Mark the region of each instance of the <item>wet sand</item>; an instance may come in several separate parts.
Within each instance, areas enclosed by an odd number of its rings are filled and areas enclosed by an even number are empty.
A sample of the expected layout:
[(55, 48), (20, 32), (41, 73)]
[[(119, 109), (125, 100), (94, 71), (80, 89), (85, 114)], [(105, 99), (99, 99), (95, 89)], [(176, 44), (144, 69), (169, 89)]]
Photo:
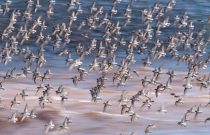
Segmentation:
[[(178, 95), (183, 95), (183, 89), (182, 85), (185, 74), (184, 72), (176, 72), (177, 75), (171, 85), (173, 91), (166, 91), (160, 94), (158, 98), (155, 97), (154, 88), (156, 87), (150, 86), (146, 88), (149, 92), (149, 96), (155, 101), (149, 110), (145, 108), (140, 109), (144, 96), (140, 97), (140, 101), (135, 103), (134, 111), (140, 116), (131, 124), (129, 114), (125, 114), (121, 115), (120, 112), (121, 107), (118, 101), (123, 90), (126, 91), (128, 99), (130, 99), (132, 95), (136, 94), (142, 88), (141, 84), (141, 80), (145, 75), (152, 76), (152, 68), (140, 68), (137, 70), (140, 75), (140, 77), (135, 76), (127, 82), (126, 86), (117, 88), (116, 85), (111, 82), (111, 73), (107, 76), (108, 78), (105, 83), (105, 87), (101, 93), (102, 100), (95, 103), (91, 101), (90, 93), (89, 90), (96, 85), (97, 74), (91, 73), (86, 77), (84, 81), (79, 82), (78, 87), (74, 87), (69, 76), (72, 76), (73, 71), (68, 74), (62, 73), (50, 76), (52, 79), (45, 82), (54, 82), (58, 78), (63, 80), (65, 91), (67, 91), (69, 99), (66, 100), (62, 103), (59, 96), (55, 94), (60, 82), (55, 83), (51, 83), (54, 88), (50, 93), (50, 98), (53, 102), (48, 104), (43, 109), (39, 107), (38, 99), (41, 93), (34, 95), (36, 91), (35, 89), (38, 85), (34, 85), (31, 81), (25, 82), (30, 79), (20, 78), (16, 80), (7, 80), (4, 86), (6, 91), (1, 91), (1, 106), (5, 107), (4, 109), (0, 109), (0, 125), (1, 123), (0, 131), (1, 135), (24, 135), (22, 134), (39, 135), (44, 134), (45, 125), (51, 120), (53, 120), (55, 124), (55, 129), (49, 132), (50, 135), (58, 134), (89, 135), (118, 135), (121, 133), (124, 135), (129, 135), (132, 131), (137, 135), (144, 134), (144, 131), (147, 125), (153, 123), (158, 127), (153, 129), (152, 130), (152, 134), (156, 135), (171, 134), (169, 135), (196, 134), (209, 134), (210, 130), (209, 127), (210, 123), (204, 124), (205, 119), (210, 116), (210, 110), (209, 106), (204, 106), (208, 103), (209, 95), (208, 97), (209, 90), (207, 89), (199, 90), (199, 86), (194, 82), (192, 83), (194, 87), (182, 98), (184, 103), (176, 106), (174, 104), (176, 100), (170, 93), (175, 93)], [(23, 122), (18, 122), (15, 124), (9, 123), (8, 119), (13, 113), (17, 111), (19, 115), (24, 109), (26, 101), (29, 107), (29, 110), (34, 109), (37, 116), (35, 119), (28, 118)], [(190, 120), (185, 127), (181, 127), (176, 123), (180, 121), (187, 109), (195, 105), (199, 105), (200, 103), (202, 105), (201, 109), (202, 113), (198, 115), (197, 119), (194, 121), (194, 113), (189, 116)], [(19, 105), (15, 105), (11, 110), (9, 107), (11, 101), (17, 93), (20, 93), (22, 89), (27, 89), (26, 93), (30, 95), (23, 101), (19, 95), (18, 99), (22, 103)], [(72, 120), (69, 131), (59, 132), (59, 126), (61, 126), (65, 117), (70, 117)], [(107, 108), (107, 113), (102, 112), (104, 101), (110, 100), (112, 106)], [(167, 113), (162, 113), (157, 111), (161, 105), (165, 106)], [(160, 81), (164, 83), (167, 79), (166, 75), (161, 75)]]

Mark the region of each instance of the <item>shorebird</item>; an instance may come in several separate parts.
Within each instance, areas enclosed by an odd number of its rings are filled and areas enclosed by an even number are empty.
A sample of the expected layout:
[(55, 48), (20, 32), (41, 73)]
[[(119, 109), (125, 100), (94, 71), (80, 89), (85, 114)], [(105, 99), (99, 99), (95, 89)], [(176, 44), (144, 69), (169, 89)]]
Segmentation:
[(72, 14), (70, 18), (72, 21), (76, 21), (77, 19), (78, 11), (76, 14), (75, 10), (73, 13), (72, 11)]
[(40, 84), (37, 88), (36, 86), (37, 89), (35, 95), (41, 90), (45, 88), (46, 87), (42, 84)]
[(37, 117), (34, 111), (34, 110), (33, 108), (30, 112), (30, 113), (29, 117), (32, 118), (36, 118)]
[(70, 66), (74, 61), (72, 58), (71, 54), (70, 52), (67, 56), (67, 58), (65, 60), (66, 64), (65, 62), (65, 65)]
[(154, 90), (155, 90), (155, 95), (157, 99), (159, 92), (163, 91), (164, 89), (164, 88), (163, 84), (159, 84)]
[(200, 111), (200, 106), (202, 105), (198, 105), (196, 111), (195, 109), (195, 114), (194, 119), (197, 119), (198, 114), (202, 113), (202, 111)]
[(184, 104), (183, 99), (182, 97), (177, 97), (179, 98), (175, 101), (175, 105), (182, 104)]
[(166, 83), (166, 85), (163, 85), (163, 91), (167, 90), (171, 91), (172, 89), (171, 85), (170, 87), (169, 79)]
[(150, 124), (146, 127), (145, 132), (147, 134), (152, 133), (151, 129), (154, 128), (156, 128), (156, 125), (154, 124)]
[(22, 116), (20, 121), (22, 122), (26, 119), (24, 118), (30, 117), (30, 113), (31, 114), (28, 110), (28, 105), (26, 103), (23, 113), (21, 113)]
[(25, 97), (29, 96), (28, 93), (27, 95), (25, 91), (24, 88), (20, 94), (23, 100), (25, 100)]
[(75, 86), (77, 86), (79, 80), (78, 76), (75, 75), (75, 76), (71, 78), (74, 85)]
[(171, 84), (173, 79), (176, 75), (174, 70), (170, 70), (172, 71), (169, 71), (165, 74), (169, 75), (169, 78), (168, 80)]
[(153, 76), (150, 82), (151, 83), (153, 84), (154, 82), (154, 84), (158, 82), (159, 78), (159, 77), (162, 73), (163, 75), (161, 67), (157, 67), (159, 68), (155, 68), (152, 72), (153, 72)]
[(191, 108), (187, 110), (187, 113), (194, 113), (193, 108), (194, 110), (194, 106), (191, 107)]
[(125, 91), (122, 91), (122, 95), (121, 93), (120, 98), (118, 101), (120, 104), (125, 104), (129, 102), (129, 100), (127, 99)]
[(0, 84), (0, 90), (5, 90), (5, 89), (2, 84), (3, 84), (3, 81), (1, 81)]
[(64, 86), (62, 85), (60, 85), (56, 91), (55, 90), (56, 94), (62, 94), (64, 90)]
[(148, 76), (146, 76), (142, 79), (141, 80), (142, 83), (141, 83), (144, 89), (147, 85), (149, 85), (150, 80), (146, 77)]
[(37, 68), (33, 71), (32, 77), (35, 84), (37, 83), (37, 78), (38, 80), (41, 76), (41, 73), (39, 72)]
[(85, 25), (86, 27), (86, 22), (84, 21), (82, 21), (79, 26), (78, 29), (79, 30), (81, 30)]
[(41, 79), (42, 83), (45, 79), (49, 79), (49, 77), (48, 76), (52, 74), (51, 70), (50, 69), (46, 70), (46, 71), (42, 77), (42, 81)]
[(184, 89), (184, 96), (187, 92), (187, 90), (192, 89), (191, 78), (192, 77), (188, 77), (186, 81), (186, 84), (183, 85)]
[(161, 105), (160, 109), (156, 110), (159, 112), (163, 113), (167, 113), (167, 111), (163, 105)]
[(14, 107), (13, 106), (13, 105), (18, 104), (20, 104), (20, 100), (19, 102), (17, 99), (18, 94), (16, 94), (16, 95), (12, 101), (11, 102), (10, 108)]
[(96, 11), (97, 11), (96, 2), (94, 0), (91, 7), (91, 14)]
[(69, 69), (72, 70), (73, 68), (81, 66), (83, 63), (81, 59), (79, 58), (75, 60), (71, 63), (69, 63), (70, 65), (69, 64)]
[(67, 117), (66, 117), (63, 123), (60, 127), (59, 131), (64, 131), (62, 130), (66, 131), (64, 130), (69, 130), (69, 124), (72, 123), (71, 119)]
[(197, 78), (197, 82), (198, 80), (200, 85), (200, 90), (202, 90), (204, 88), (208, 88), (208, 77), (206, 81), (206, 76), (205, 74), (203, 78)]
[(71, 0), (70, 3), (67, 4), (67, 11), (69, 12), (73, 9), (76, 4), (80, 5), (82, 3), (79, 3), (79, 0)]
[(147, 108), (145, 109), (150, 109), (152, 104), (152, 102), (155, 102), (153, 101), (149, 98), (142, 102), (144, 104), (141, 105), (139, 110), (145, 107)]
[(113, 15), (116, 15), (118, 11), (116, 8), (116, 5), (113, 5), (111, 9), (110, 16), (112, 19)]
[(83, 68), (79, 66), (77, 69), (77, 70), (79, 74), (79, 79), (78, 77), (79, 81), (84, 81), (84, 78), (87, 74), (88, 76), (88, 73), (85, 68)]
[(62, 56), (67, 55), (70, 53), (69, 49), (65, 48), (65, 49), (58, 53), (58, 56)]
[(119, 86), (125, 87), (126, 83), (124, 81), (122, 77), (118, 83), (117, 82), (117, 87), (121, 87)]
[(182, 120), (177, 123), (177, 124), (183, 127), (186, 127), (187, 125), (186, 120), (184, 119), (180, 119)]
[(68, 99), (68, 97), (67, 93), (63, 92), (62, 92), (60, 96), (61, 98), (61, 102), (65, 102), (63, 101)]
[(46, 95), (42, 95), (44, 96), (39, 97), (39, 104), (41, 108), (44, 108), (47, 102), (48, 103), (52, 103), (52, 101), (50, 101), (49, 97)]
[(133, 95), (130, 99), (131, 103), (131, 106), (134, 106), (135, 102), (140, 100), (134, 96)]
[(40, 4), (40, 0), (36, 0), (34, 11), (36, 13), (38, 10), (39, 9), (43, 6)]
[[(207, 99), (209, 100), (207, 104), (206, 105), (207, 107), (210, 103), (210, 97)], [(209, 97), (210, 95), (210, 91), (208, 95)]]
[(121, 115), (123, 115), (128, 107), (127, 104), (122, 104), (121, 107)]
[(210, 117), (207, 117), (204, 122), (206, 124), (210, 119)]
[(103, 103), (104, 104), (103, 111), (104, 112), (106, 112), (106, 110), (108, 106), (112, 106), (112, 105), (109, 100)]
[(4, 81), (6, 79), (10, 79), (15, 78), (14, 71), (15, 73), (16, 67), (14, 67), (8, 70), (7, 71), (5, 76), (3, 76)]
[(162, 29), (163, 28), (167, 28), (166, 27), (170, 26), (169, 19), (169, 17), (166, 17), (161, 24)]
[(130, 117), (130, 121), (131, 123), (134, 122), (135, 119), (139, 117), (135, 112), (133, 114), (129, 115)]
[(53, 121), (51, 119), (48, 124), (45, 125), (45, 133), (46, 133), (50, 132), (48, 131), (54, 129), (55, 125)]
[(134, 113), (133, 108), (133, 107), (131, 106), (126, 108), (129, 109), (124, 112), (128, 114), (133, 114)]
[(16, 112), (12, 114), (11, 118), (7, 119), (10, 121), (8, 122), (16, 123), (18, 121), (17, 114)]
[(49, 2), (47, 11), (46, 12), (47, 17), (50, 18), (53, 16), (54, 12), (54, 10), (53, 12), (54, 8), (53, 5), (54, 7), (54, 2)]

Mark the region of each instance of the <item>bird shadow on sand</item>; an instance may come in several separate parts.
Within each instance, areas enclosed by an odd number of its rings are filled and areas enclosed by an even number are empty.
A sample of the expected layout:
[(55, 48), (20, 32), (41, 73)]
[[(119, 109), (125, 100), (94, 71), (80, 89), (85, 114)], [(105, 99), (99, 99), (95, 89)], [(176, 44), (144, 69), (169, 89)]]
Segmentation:
[(51, 120), (54, 120), (59, 117), (59, 112), (57, 111), (41, 111), (37, 113), (37, 118), (40, 120), (47, 121), (47, 122)]

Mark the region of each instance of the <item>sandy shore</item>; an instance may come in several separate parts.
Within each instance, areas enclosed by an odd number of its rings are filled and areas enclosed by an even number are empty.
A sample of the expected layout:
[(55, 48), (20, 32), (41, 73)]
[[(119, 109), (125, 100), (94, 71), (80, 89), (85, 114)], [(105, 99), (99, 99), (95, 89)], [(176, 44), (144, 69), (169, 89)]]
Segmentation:
[[(142, 88), (141, 84), (141, 80), (145, 75), (152, 76), (151, 68), (142, 68), (137, 70), (141, 77), (134, 76), (131, 80), (130, 79), (124, 88), (120, 87), (118, 88), (111, 81), (112, 74), (108, 75), (108, 80), (106, 80), (105, 85), (101, 93), (102, 100), (95, 103), (91, 101), (90, 93), (89, 90), (96, 85), (97, 74), (91, 73), (86, 77), (84, 81), (79, 82), (77, 87), (74, 86), (69, 78), (71, 78), (73, 72), (68, 74), (64, 73), (55, 74), (51, 76), (51, 80), (44, 81), (45, 85), (50, 82), (54, 88), (50, 93), (50, 98), (52, 103), (47, 104), (45, 108), (39, 108), (38, 98), (41, 96), (41, 93), (34, 95), (36, 91), (35, 89), (39, 84), (34, 85), (31, 80), (24, 78), (19, 78), (15, 80), (7, 80), (4, 84), (5, 90), (1, 92), (1, 103), (2, 109), (0, 109), (0, 135), (24, 135), (22, 134), (38, 135), (44, 134), (45, 126), (50, 120), (53, 120), (55, 124), (55, 129), (51, 130), (48, 134), (57, 135), (55, 134), (90, 135), (129, 135), (133, 131), (137, 135), (144, 134), (144, 131), (147, 125), (153, 123), (157, 126), (152, 130), (152, 134), (157, 135), (169, 134), (178, 135), (188, 134), (193, 135), (202, 134), (202, 135), (210, 133), (209, 127), (210, 123), (204, 124), (205, 119), (210, 116), (210, 110), (209, 106), (204, 106), (208, 103), (209, 95), (208, 97), (209, 90), (207, 89), (199, 90), (199, 86), (193, 83), (193, 87), (183, 98), (184, 104), (180, 104), (176, 106), (174, 104), (176, 100), (170, 93), (175, 93), (178, 95), (183, 95), (183, 79), (186, 74), (182, 72), (176, 72), (177, 75), (171, 85), (173, 91), (167, 91), (160, 94), (158, 98), (155, 97), (154, 88), (156, 87), (150, 86), (146, 88), (149, 92), (149, 96), (154, 100), (154, 102), (149, 110), (145, 108), (140, 108), (144, 99), (140, 95), (140, 101), (136, 102), (135, 105), (134, 110), (139, 117), (133, 122), (131, 124), (129, 114), (120, 115), (121, 106), (118, 101), (123, 90), (126, 91), (126, 96), (130, 99), (132, 95), (136, 94)], [(26, 120), (22, 122), (18, 122), (15, 124), (9, 122), (8, 119), (14, 112), (18, 112), (19, 116), (23, 110), (27, 102), (30, 110), (35, 109), (36, 118), (26, 118)], [(195, 121), (194, 117), (194, 113), (189, 116), (190, 120), (186, 127), (182, 127), (177, 124), (182, 118), (189, 107), (201, 104), (201, 112)], [(26, 93), (30, 95), (24, 99), (23, 101), (19, 95), (18, 99), (21, 101), (20, 105), (16, 105), (10, 110), (10, 103), (16, 94), (21, 92), (23, 88), (26, 89)], [(66, 92), (68, 92), (68, 99), (62, 103), (59, 96), (55, 94), (55, 92), (60, 84), (63, 84)], [(59, 132), (59, 126), (61, 126), (65, 117), (70, 117), (72, 120), (69, 131)], [(107, 108), (107, 113), (102, 112), (103, 108), (103, 102), (108, 100), (110, 100), (112, 106)], [(161, 105), (165, 106), (167, 113), (162, 113), (157, 111)], [(161, 82), (165, 82), (168, 78), (162, 74), (160, 78)]]

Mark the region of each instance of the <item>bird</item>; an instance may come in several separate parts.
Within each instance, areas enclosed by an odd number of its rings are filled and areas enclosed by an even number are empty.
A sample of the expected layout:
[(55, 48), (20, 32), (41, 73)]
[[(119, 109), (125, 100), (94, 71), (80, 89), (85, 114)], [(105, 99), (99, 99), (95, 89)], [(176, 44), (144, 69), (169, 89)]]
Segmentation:
[(186, 120), (184, 119), (180, 119), (182, 120), (177, 123), (177, 124), (183, 127), (186, 127), (187, 125)]
[(134, 106), (135, 102), (140, 100), (134, 96), (133, 95), (130, 99), (131, 103), (131, 106)]
[(129, 109), (125, 111), (125, 113), (132, 114), (134, 113), (133, 108), (132, 106), (126, 108)]
[(16, 112), (12, 114), (11, 118), (7, 119), (10, 121), (8, 122), (16, 123), (18, 121), (17, 114)]
[(204, 122), (206, 124), (210, 119), (210, 117), (207, 117)]
[(67, 94), (63, 92), (60, 96), (61, 98), (61, 102), (65, 102), (63, 101), (68, 99), (68, 95)]
[(59, 131), (64, 131), (62, 130), (66, 131), (64, 130), (69, 130), (69, 124), (72, 123), (71, 119), (68, 117), (67, 116), (64, 120), (63, 124), (61, 125)]
[(50, 129), (51, 130), (55, 128), (55, 125), (53, 121), (51, 119), (48, 124), (45, 125), (45, 133), (48, 133)]
[(55, 90), (56, 94), (62, 94), (64, 90), (64, 89), (63, 85), (60, 85), (56, 91)]
[(106, 112), (106, 110), (108, 106), (112, 106), (112, 105), (109, 100), (103, 103), (104, 104), (103, 111), (104, 112)]
[(33, 108), (30, 112), (30, 113), (29, 117), (32, 118), (36, 118), (37, 117), (34, 111), (34, 110)]
[(158, 112), (165, 113), (167, 113), (167, 111), (163, 105), (162, 104), (159, 110), (158, 108)]
[(184, 104), (182, 97), (180, 97), (175, 101), (175, 105), (182, 104)]
[(121, 107), (121, 115), (123, 115), (128, 107), (127, 104), (122, 104)]
[(135, 112), (134, 113), (129, 115), (130, 117), (130, 121), (131, 123), (134, 122), (135, 119), (139, 117)]
[(38, 10), (39, 9), (43, 6), (40, 4), (40, 0), (36, 0), (34, 12), (36, 13)]
[(196, 111), (195, 109), (195, 114), (194, 119), (197, 119), (198, 114), (202, 113), (201, 109), (200, 111), (200, 106), (202, 105), (198, 105)]
[(187, 113), (194, 113), (193, 108), (194, 110), (194, 106), (191, 107), (191, 108), (187, 110)]
[(17, 99), (18, 94), (16, 94), (16, 95), (12, 101), (11, 102), (10, 109), (14, 106), (12, 105), (19, 104), (20, 104), (20, 100), (19, 102)]
[(0, 90), (5, 90), (5, 88), (3, 86), (3, 81), (0, 81)]
[(121, 105), (122, 104), (129, 102), (129, 101), (126, 96), (126, 92), (124, 91), (122, 91), (120, 98), (118, 101)]
[(24, 110), (21, 114), (22, 116), (20, 120), (22, 122), (26, 119), (24, 118), (30, 117), (31, 114), (28, 110), (28, 105), (26, 103)]
[(77, 86), (79, 80), (78, 76), (75, 75), (75, 76), (71, 78), (74, 85), (75, 86)]
[(183, 85), (184, 89), (184, 96), (187, 92), (187, 90), (192, 89), (191, 78), (192, 77), (187, 77), (186, 84)]
[(49, 77), (47, 76), (52, 75), (51, 70), (49, 69), (47, 70), (46, 71), (42, 77), (42, 81), (41, 79), (42, 83), (45, 79), (49, 79)]
[(22, 92), (20, 94), (23, 100), (25, 100), (25, 97), (28, 96), (30, 96), (24, 92), (26, 91), (24, 90), (22, 90)]
[(36, 96), (37, 94), (40, 90), (45, 88), (43, 84), (40, 84), (37, 88), (36, 86), (37, 90), (35, 94)]
[(156, 125), (154, 124), (150, 124), (146, 127), (145, 132), (146, 134), (151, 133), (152, 133), (151, 129), (154, 128), (156, 128)]

